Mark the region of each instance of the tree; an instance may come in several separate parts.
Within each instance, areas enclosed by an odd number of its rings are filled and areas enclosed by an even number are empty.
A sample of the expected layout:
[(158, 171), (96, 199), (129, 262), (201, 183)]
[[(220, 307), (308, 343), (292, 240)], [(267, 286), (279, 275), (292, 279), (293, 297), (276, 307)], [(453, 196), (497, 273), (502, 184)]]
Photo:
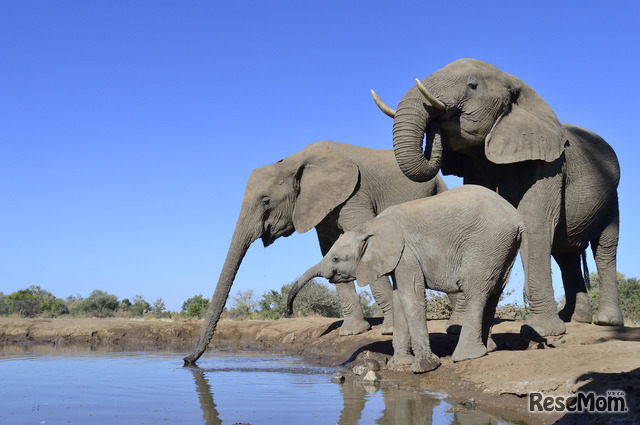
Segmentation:
[(363, 309), (363, 313), (365, 317), (383, 317), (383, 311), (375, 301), (370, 293), (363, 291), (358, 294), (359, 295), (360, 303)]
[(115, 312), (119, 306), (118, 298), (114, 295), (109, 294), (105, 292), (97, 289), (91, 292), (90, 296), (84, 299), (73, 299), (69, 306), (70, 313), (75, 316), (98, 317), (113, 317)]
[(151, 305), (145, 300), (143, 295), (135, 295), (132, 299), (133, 303), (130, 307), (130, 311), (132, 315), (140, 317), (151, 310)]
[(259, 303), (255, 301), (253, 294), (253, 289), (249, 289), (245, 291), (237, 290), (236, 295), (232, 297), (232, 302), (231, 307), (227, 311), (227, 318), (234, 319), (247, 318), (258, 308)]
[(16, 314), (22, 317), (32, 317), (41, 316), (54, 317), (68, 313), (64, 300), (55, 297), (51, 292), (44, 290), (38, 286), (33, 285), (28, 288), (17, 291), (3, 298), (3, 301), (0, 309), (6, 312), (3, 314)]
[(182, 317), (187, 318), (196, 318), (201, 319), (204, 315), (207, 310), (209, 303), (208, 299), (203, 298), (202, 294), (200, 294), (188, 299), (183, 303), (181, 313)]
[(299, 292), (294, 302), (294, 313), (301, 316), (318, 315), (326, 317), (342, 317), (342, 313), (338, 296), (335, 288), (329, 287), (325, 284), (312, 279)]
[(166, 310), (164, 301), (160, 298), (157, 298), (153, 303), (151, 308), (151, 312), (157, 317), (160, 317), (164, 315), (165, 311)]

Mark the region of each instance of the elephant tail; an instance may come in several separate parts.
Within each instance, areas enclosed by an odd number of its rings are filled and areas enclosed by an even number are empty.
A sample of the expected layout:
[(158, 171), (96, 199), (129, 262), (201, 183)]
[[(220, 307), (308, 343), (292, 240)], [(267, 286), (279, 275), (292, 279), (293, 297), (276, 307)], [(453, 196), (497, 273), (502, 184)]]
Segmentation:
[(584, 281), (586, 287), (589, 291), (591, 288), (591, 284), (590, 280), (589, 273), (586, 256), (586, 249), (582, 251), (581, 256), (583, 269)]

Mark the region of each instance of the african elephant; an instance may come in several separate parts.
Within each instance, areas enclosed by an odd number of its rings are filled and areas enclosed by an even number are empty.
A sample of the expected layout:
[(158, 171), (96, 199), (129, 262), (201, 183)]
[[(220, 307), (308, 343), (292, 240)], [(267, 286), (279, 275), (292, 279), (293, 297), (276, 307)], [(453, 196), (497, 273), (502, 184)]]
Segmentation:
[[(564, 320), (591, 322), (591, 310), (580, 268), (580, 255), (590, 243), (600, 277), (600, 298), (595, 323), (602, 325), (623, 325), (623, 319), (619, 305), (616, 275), (616, 256), (619, 227), (617, 187), (620, 175), (618, 160), (611, 147), (599, 136), (583, 128), (560, 123), (551, 108), (530, 86), (490, 64), (472, 59), (460, 59), (431, 74), (404, 95), (395, 111), (382, 103), (373, 91), (374, 100), (383, 111), (393, 117), (393, 145), (396, 158), (405, 175), (416, 181), (429, 180), (441, 169), (443, 174), (463, 177), (464, 184), (478, 184), (494, 190), (516, 207), (524, 218), (529, 244), (521, 252), (525, 276), (525, 294), (532, 311), (521, 331), (543, 336), (565, 333)], [(551, 276), (551, 255), (561, 268), (567, 303), (559, 318), (554, 297)], [(423, 137), (426, 133), (427, 143), (423, 154)]]
[(291, 313), (292, 299), (303, 285), (313, 277), (322, 276), (338, 286), (356, 279), (359, 285), (372, 283), (386, 275), (391, 275), (393, 283), (394, 355), (388, 366), (392, 369), (411, 364), (412, 372), (419, 373), (435, 369), (440, 365), (440, 359), (431, 352), (426, 322), (426, 288), (451, 293), (461, 293), (467, 302), (459, 340), (452, 357), (453, 362), (485, 356), (496, 307), (523, 238), (525, 222), (515, 208), (493, 191), (477, 185), (463, 185), (431, 197), (407, 202), (389, 207), (375, 218), (341, 235), (321, 261), (306, 272), (296, 281), (289, 296), (288, 309)]
[[(390, 205), (437, 194), (448, 189), (439, 175), (422, 184), (406, 178), (398, 167), (391, 150), (377, 150), (333, 142), (323, 141), (311, 144), (301, 151), (276, 163), (255, 169), (250, 176), (237, 223), (226, 259), (204, 321), (203, 328), (194, 352), (183, 359), (188, 363), (195, 363), (209, 344), (229, 294), (235, 275), (250, 244), (260, 237), (265, 247), (281, 236), (289, 236), (295, 231), (303, 234), (315, 226), (323, 256), (342, 232), (365, 222)], [(344, 317), (341, 334), (358, 334), (371, 328), (364, 318), (354, 285), (342, 285), (338, 292)], [(384, 313), (383, 333), (392, 333), (391, 288), (388, 279), (384, 278), (370, 286), (374, 297)]]

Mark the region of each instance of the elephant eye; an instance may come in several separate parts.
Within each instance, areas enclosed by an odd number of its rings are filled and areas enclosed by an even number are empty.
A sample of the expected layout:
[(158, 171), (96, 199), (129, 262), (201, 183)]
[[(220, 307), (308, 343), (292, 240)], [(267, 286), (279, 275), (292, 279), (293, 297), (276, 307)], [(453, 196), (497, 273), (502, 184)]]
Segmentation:
[(468, 87), (474, 90), (476, 89), (478, 85), (477, 81), (473, 80), (470, 80), (467, 84)]
[(268, 207), (270, 204), (270, 200), (269, 198), (265, 198), (262, 200), (262, 204), (264, 207)]
[(338, 263), (339, 262), (339, 258), (337, 257), (333, 257), (332, 260), (334, 263)]

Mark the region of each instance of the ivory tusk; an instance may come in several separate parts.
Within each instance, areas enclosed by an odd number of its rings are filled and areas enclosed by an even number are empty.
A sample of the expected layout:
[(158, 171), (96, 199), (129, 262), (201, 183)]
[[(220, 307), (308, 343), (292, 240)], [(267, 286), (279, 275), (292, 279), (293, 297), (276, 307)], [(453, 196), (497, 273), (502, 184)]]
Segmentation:
[(443, 103), (432, 95), (417, 78), (415, 80), (419, 90), (432, 105), (433, 106), (437, 109), (444, 111), (447, 107)]
[(376, 104), (382, 111), (384, 113), (388, 116), (392, 118), (395, 118), (396, 111), (391, 108), (385, 104), (375, 92), (374, 90), (371, 90), (371, 93)]

